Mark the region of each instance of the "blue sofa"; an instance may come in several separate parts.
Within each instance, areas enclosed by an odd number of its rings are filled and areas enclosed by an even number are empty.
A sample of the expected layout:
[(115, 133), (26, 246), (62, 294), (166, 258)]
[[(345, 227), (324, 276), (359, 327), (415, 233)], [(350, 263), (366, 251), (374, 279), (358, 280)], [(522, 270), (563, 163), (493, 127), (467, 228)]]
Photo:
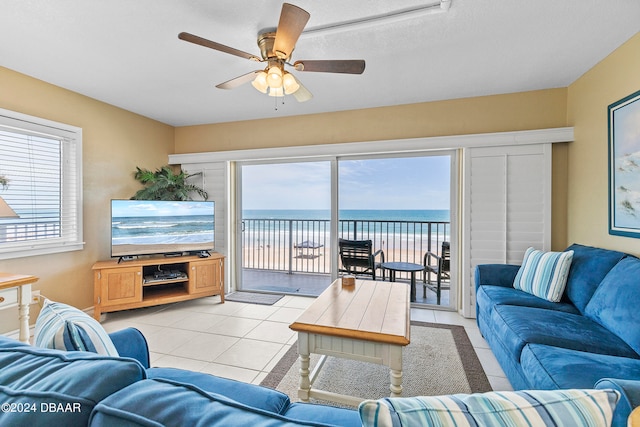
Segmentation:
[(514, 288), (513, 283), (519, 269), (517, 265), (496, 264), (478, 265), (475, 272), (477, 321), (480, 331), (489, 344), (514, 389), (617, 388), (622, 396), (615, 413), (614, 425), (626, 426), (626, 418), (633, 407), (640, 406), (640, 259), (620, 252), (575, 244), (566, 249), (574, 252), (565, 290), (561, 302), (551, 302)]
[(173, 426), (346, 426), (361, 427), (358, 411), (314, 404), (291, 403), (287, 395), (271, 389), (200, 373), (170, 368), (149, 368), (148, 346), (142, 334), (134, 328), (130, 328), (110, 335), (121, 357), (109, 357), (87, 352), (67, 352), (33, 347), (0, 335), (0, 426), (148, 426), (154, 425)]

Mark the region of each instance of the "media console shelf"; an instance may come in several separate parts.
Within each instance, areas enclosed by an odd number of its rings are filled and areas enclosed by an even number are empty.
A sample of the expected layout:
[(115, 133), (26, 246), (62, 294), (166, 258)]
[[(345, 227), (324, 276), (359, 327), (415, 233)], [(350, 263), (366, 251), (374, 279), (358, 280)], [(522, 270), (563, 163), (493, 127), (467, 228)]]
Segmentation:
[(94, 318), (99, 321), (102, 313), (159, 305), (193, 299), (207, 296), (220, 295), (221, 303), (224, 303), (224, 256), (218, 253), (211, 253), (211, 257), (185, 256), (168, 258), (164, 257), (154, 257), (120, 262), (116, 260), (100, 261), (93, 265), (94, 277)]

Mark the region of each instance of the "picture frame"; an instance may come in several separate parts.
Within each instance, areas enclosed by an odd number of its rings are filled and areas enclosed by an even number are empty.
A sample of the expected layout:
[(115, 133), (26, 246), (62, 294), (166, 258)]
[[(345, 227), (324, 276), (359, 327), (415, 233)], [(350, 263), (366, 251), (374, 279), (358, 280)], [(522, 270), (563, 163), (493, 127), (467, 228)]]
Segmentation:
[(609, 234), (628, 237), (640, 238), (640, 90), (608, 106), (608, 133), (609, 191)]

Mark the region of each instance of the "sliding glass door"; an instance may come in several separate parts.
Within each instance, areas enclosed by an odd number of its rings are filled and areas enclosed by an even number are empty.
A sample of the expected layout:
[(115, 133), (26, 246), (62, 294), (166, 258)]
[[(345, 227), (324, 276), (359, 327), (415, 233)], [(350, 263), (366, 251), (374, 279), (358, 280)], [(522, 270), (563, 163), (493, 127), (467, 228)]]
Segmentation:
[(306, 295), (319, 295), (330, 282), (331, 264), (330, 258), (331, 178), (331, 166), (329, 161), (297, 162), (241, 165), (241, 209), (237, 210), (241, 217), (241, 266), (239, 288), (244, 290), (291, 293)]
[[(343, 239), (372, 240), (373, 251), (378, 253), (375, 262), (393, 262), (399, 271), (386, 271), (387, 281), (390, 274), (394, 274), (397, 280), (409, 281), (414, 273), (416, 282), (416, 303), (449, 306), (451, 302), (450, 293), (450, 267), (440, 269), (440, 289), (438, 290), (438, 275), (433, 272), (410, 272), (405, 270), (424, 268), (425, 258), (429, 265), (436, 266), (443, 256), (443, 245), (450, 245), (451, 225), (451, 154), (425, 156), (343, 159), (339, 160), (338, 191), (339, 219), (338, 236)], [(375, 275), (380, 278), (382, 271), (378, 270)], [(452, 251), (446, 250), (445, 257)]]
[[(452, 308), (456, 297), (450, 268), (454, 263), (456, 242), (452, 238), (451, 214), (453, 207), (452, 189), (454, 156), (453, 152), (407, 156), (363, 157), (337, 157), (315, 161), (243, 163), (238, 166), (238, 222), (241, 226), (238, 234), (240, 265), (238, 288), (244, 290), (319, 295), (338, 274), (341, 265), (338, 252), (338, 239), (373, 241), (373, 251), (384, 253), (385, 262), (412, 264), (415, 270), (427, 265), (433, 269), (415, 272), (417, 304), (434, 304)], [(398, 281), (410, 282), (411, 273), (400, 270), (394, 274)], [(383, 270), (377, 269), (376, 279), (381, 280)], [(390, 273), (387, 269), (384, 273), (388, 280)], [(383, 262), (380, 254), (375, 261)]]

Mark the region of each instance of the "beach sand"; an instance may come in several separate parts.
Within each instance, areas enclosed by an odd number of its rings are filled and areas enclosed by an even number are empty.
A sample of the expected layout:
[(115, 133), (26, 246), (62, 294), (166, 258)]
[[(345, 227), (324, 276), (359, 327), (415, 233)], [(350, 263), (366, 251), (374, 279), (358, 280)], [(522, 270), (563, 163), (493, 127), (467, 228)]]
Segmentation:
[[(243, 250), (243, 268), (250, 268), (283, 271), (288, 271), (291, 264), (291, 272), (326, 273), (331, 273), (331, 260), (329, 248), (323, 247), (316, 249), (294, 249), (290, 252), (287, 247), (280, 246), (274, 247), (267, 245), (244, 245)], [(404, 248), (383, 249), (385, 257), (385, 262), (409, 262), (423, 265), (424, 250), (402, 247)], [(376, 256), (376, 262), (382, 262), (381, 256)], [(398, 273), (398, 277), (404, 277), (403, 273)]]

